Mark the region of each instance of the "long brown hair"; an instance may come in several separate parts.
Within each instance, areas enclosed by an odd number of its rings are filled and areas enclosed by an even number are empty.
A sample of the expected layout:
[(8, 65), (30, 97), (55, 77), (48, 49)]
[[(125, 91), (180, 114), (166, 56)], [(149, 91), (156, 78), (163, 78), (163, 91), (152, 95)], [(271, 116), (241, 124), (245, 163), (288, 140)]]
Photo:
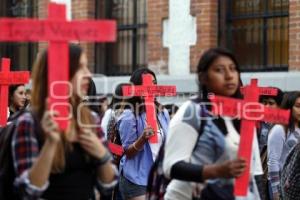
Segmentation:
[[(72, 150), (72, 144), (67, 140), (76, 134), (80, 133), (80, 128), (78, 122), (78, 118), (79, 116), (82, 124), (94, 124), (93, 117), (91, 112), (87, 106), (82, 106), (77, 114), (78, 107), (81, 102), (81, 98), (73, 94), (69, 101), (73, 108), (72, 116), (70, 125), (66, 133), (61, 133), (62, 139), (60, 145), (57, 149), (52, 168), (52, 172), (57, 173), (63, 171), (65, 166), (65, 157), (66, 151)], [(44, 50), (41, 54), (37, 59), (33, 67), (32, 78), (32, 109), (37, 116), (40, 120), (46, 110), (46, 101), (48, 94), (48, 80), (47, 76), (48, 70), (48, 50)], [(71, 80), (79, 69), (80, 69), (80, 65), (79, 61), (83, 51), (81, 47), (77, 45), (71, 44), (69, 47), (69, 80)], [(45, 138), (45, 133), (41, 133), (41, 138)]]

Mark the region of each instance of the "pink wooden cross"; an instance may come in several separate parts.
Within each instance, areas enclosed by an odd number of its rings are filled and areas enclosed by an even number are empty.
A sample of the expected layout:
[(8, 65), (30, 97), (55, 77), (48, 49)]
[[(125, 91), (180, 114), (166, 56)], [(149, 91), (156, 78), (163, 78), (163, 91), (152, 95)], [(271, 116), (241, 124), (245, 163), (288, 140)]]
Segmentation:
[(34, 42), (43, 41), (49, 41), (48, 66), (48, 93), (50, 108), (58, 111), (60, 115), (56, 120), (62, 130), (66, 130), (70, 118), (69, 114), (70, 110), (68, 100), (70, 95), (69, 94), (72, 90), (68, 87), (69, 79), (68, 41), (77, 41), (81, 40), (93, 42), (115, 41), (116, 37), (116, 22), (109, 20), (97, 20), (66, 21), (65, 5), (50, 3), (48, 8), (49, 16), (47, 20), (29, 19), (12, 19), (6, 18), (0, 19), (0, 41), (18, 42), (23, 41), (30, 41)]
[(113, 153), (119, 156), (122, 156), (124, 152), (124, 150), (122, 146), (123, 145), (118, 145), (111, 142), (108, 142), (108, 147), (112, 153)]
[(126, 96), (137, 96), (144, 97), (145, 104), (146, 108), (146, 112), (147, 124), (152, 127), (154, 131), (154, 135), (149, 139), (151, 143), (156, 143), (158, 142), (157, 131), (157, 124), (156, 111), (154, 101), (156, 96), (175, 96), (176, 94), (176, 86), (158, 86), (154, 84), (152, 79), (153, 79), (152, 75), (148, 74), (144, 74), (142, 78), (143, 78), (143, 85), (139, 86), (123, 86), (122, 91), (123, 89), (123, 95)]
[(1, 62), (0, 75), (0, 127), (6, 125), (7, 121), (7, 117), (8, 99), (8, 91), (9, 85), (13, 85), (24, 84), (29, 82), (30, 75), (29, 71), (23, 71), (11, 72), (10, 69), (10, 59), (6, 58), (2, 58)]
[(257, 121), (263, 121), (273, 123), (288, 124), (289, 119), (290, 111), (286, 110), (270, 108), (258, 103), (259, 97), (261, 95), (276, 95), (277, 90), (272, 88), (259, 88), (257, 85), (257, 79), (252, 79), (251, 84), (241, 89), (244, 94), (244, 100), (239, 100), (231, 98), (219, 96), (214, 96), (210, 97), (212, 104), (212, 112), (217, 115), (224, 115), (232, 117), (237, 117), (241, 120), (240, 141), (238, 153), (238, 157), (245, 158), (247, 163), (247, 167), (245, 171), (241, 176), (236, 179), (235, 183), (234, 192), (235, 196), (246, 196), (247, 194), (249, 180), (250, 170), (250, 165), (251, 161), (253, 140), (255, 127)]

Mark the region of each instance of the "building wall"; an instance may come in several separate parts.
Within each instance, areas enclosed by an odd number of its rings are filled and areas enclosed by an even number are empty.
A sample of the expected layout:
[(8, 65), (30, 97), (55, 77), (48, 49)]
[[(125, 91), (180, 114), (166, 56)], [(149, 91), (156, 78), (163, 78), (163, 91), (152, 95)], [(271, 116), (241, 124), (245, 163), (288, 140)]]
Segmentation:
[(190, 60), (191, 58), (191, 72), (195, 72), (198, 64), (199, 58), (204, 51), (209, 48), (217, 46), (218, 42), (218, 0), (191, 0), (191, 15), (197, 18), (197, 44), (189, 49), (191, 49)]
[(289, 3), (289, 11), (290, 9), (289, 18), (289, 70), (300, 70), (300, 1), (298, 0), (290, 0)]
[[(191, 64), (190, 71), (192, 73), (196, 71), (198, 61), (202, 53), (207, 49), (218, 45), (218, 8), (219, 0), (191, 0), (191, 15), (197, 18), (197, 44), (190, 48), (191, 52), (190, 57)], [(152, 68), (167, 68), (168, 58), (168, 48), (163, 48), (161, 34), (162, 36), (162, 23), (163, 19), (168, 18), (168, 11), (165, 9), (168, 8), (168, 0), (157, 1), (153, 0), (148, 2), (148, 28), (149, 26), (148, 35), (148, 44), (149, 48), (148, 55), (149, 63)], [(289, 70), (300, 70), (300, 0), (290, 0), (289, 3), (290, 10), (289, 17)], [(165, 73), (167, 70), (163, 70)]]
[[(147, 54), (149, 67), (159, 74), (168, 74), (168, 48), (163, 47), (162, 41), (163, 27), (163, 20), (169, 18), (169, 0), (147, 0), (147, 14), (148, 22), (147, 39), (148, 47)], [(196, 71), (199, 58), (203, 52), (207, 49), (218, 45), (218, 0), (191, 0), (191, 15), (197, 18), (197, 42), (195, 46), (190, 47), (191, 52), (190, 57), (191, 64), (190, 71), (191, 73)], [(300, 70), (300, 0), (290, 0), (289, 37), (289, 70)], [(93, 19), (95, 16), (95, 0), (72, 0), (72, 19)], [(83, 45), (87, 50), (89, 63), (93, 71), (95, 65), (94, 52), (94, 44), (89, 44), (83, 43)], [(46, 6), (49, 0), (39, 0), (39, 18), (46, 18)], [(46, 47), (44, 43), (39, 44), (40, 48)]]
[[(197, 19), (197, 45), (190, 47), (191, 54), (190, 55), (191, 67), (190, 72), (195, 72), (198, 63), (199, 57), (206, 49), (217, 46), (218, 30), (218, 0), (191, 0), (191, 10), (190, 14)], [(169, 0), (163, 0), (159, 1), (155, 0), (148, 0), (148, 5), (148, 63), (151, 68), (158, 72), (163, 73), (168, 73), (168, 48), (164, 48), (162, 42), (163, 27), (162, 22), (169, 17)]]
[(163, 47), (163, 42), (162, 37), (163, 27), (162, 23), (164, 19), (168, 18), (169, 12), (169, 8), (168, 1), (170, 0), (159, 0), (161, 1), (153, 0), (148, 0), (147, 4), (148, 8), (147, 14), (148, 22), (148, 39), (147, 37), (148, 49), (147, 55), (148, 57), (148, 64), (150, 68), (159, 73), (167, 73), (168, 71), (168, 49)]

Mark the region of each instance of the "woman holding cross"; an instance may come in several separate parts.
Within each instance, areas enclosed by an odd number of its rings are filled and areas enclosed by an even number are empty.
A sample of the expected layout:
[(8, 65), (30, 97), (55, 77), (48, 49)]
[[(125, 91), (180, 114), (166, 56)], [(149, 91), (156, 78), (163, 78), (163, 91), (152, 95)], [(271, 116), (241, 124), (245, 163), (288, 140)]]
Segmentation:
[[(244, 159), (240, 158), (237, 159), (237, 154), (240, 137), (239, 133), (240, 121), (226, 117), (213, 116), (210, 111), (213, 106), (208, 98), (209, 94), (212, 94), (235, 98), (241, 98), (241, 94), (239, 89), (242, 84), (240, 77), (240, 71), (238, 63), (233, 54), (227, 50), (222, 48), (213, 48), (206, 51), (202, 56), (199, 62), (197, 71), (200, 91), (197, 98), (182, 105), (170, 123), (168, 135), (165, 148), (165, 156), (163, 164), (164, 173), (167, 177), (172, 178), (167, 188), (163, 199), (170, 200), (189, 200), (193, 199), (210, 200), (232, 200), (236, 199), (233, 194), (233, 178), (240, 176), (245, 169), (246, 163)], [(259, 200), (260, 198), (253, 176), (252, 176), (248, 195), (244, 199), (251, 199)], [(260, 162), (252, 162), (252, 175), (262, 173)], [(260, 161), (259, 151), (256, 139), (255, 157), (255, 161)], [(201, 184), (206, 180), (206, 184)]]
[[(150, 143), (148, 140), (154, 133), (152, 128), (147, 125), (146, 110), (146, 104), (142, 97), (132, 97), (127, 100), (127, 104), (131, 109), (125, 109), (119, 118), (117, 124), (122, 144), (125, 151), (125, 154), (121, 160), (120, 167), (120, 173), (121, 171), (119, 186), (120, 190), (125, 200), (145, 200), (146, 188), (148, 180), (148, 176), (150, 169), (166, 136), (169, 119), (169, 115), (166, 109), (163, 109), (161, 105), (155, 100), (157, 123), (157, 129), (158, 143)], [(152, 75), (152, 80), (155, 85), (157, 83), (155, 73), (146, 68), (142, 68), (133, 72), (130, 81), (133, 85), (142, 85), (143, 81), (142, 77), (144, 74), (148, 74)]]
[(48, 110), (47, 97), (48, 97), (47, 72), (48, 68), (47, 55), (47, 51), (43, 52), (35, 64), (32, 76), (33, 89), (32, 90), (32, 113), (24, 113), (18, 120), (16, 124), (16, 130), (13, 136), (12, 143), (13, 162), (16, 174), (15, 185), (22, 199), (49, 199), (54, 200), (63, 199), (82, 200), (95, 199), (94, 190), (96, 187), (100, 189), (110, 189), (117, 183), (117, 170), (111, 162), (111, 156), (105, 145), (104, 137), (100, 127), (100, 119), (86, 106), (80, 105), (87, 93), (91, 74), (88, 68), (88, 64), (86, 55), (78, 45), (69, 45), (69, 72), (70, 82), (72, 86), (71, 91), (70, 104), (73, 109), (70, 113), (72, 117), (65, 133), (60, 130), (54, 118), (60, 114), (56, 112)]

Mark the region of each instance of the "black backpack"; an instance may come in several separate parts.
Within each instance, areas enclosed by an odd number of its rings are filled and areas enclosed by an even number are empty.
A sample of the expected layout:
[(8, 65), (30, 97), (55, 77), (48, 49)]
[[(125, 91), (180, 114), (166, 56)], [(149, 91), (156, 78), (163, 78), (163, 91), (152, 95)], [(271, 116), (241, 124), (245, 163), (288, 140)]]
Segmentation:
[[(163, 170), (163, 163), (165, 147), (165, 141), (163, 141), (163, 143), (159, 150), (159, 152), (150, 170), (148, 178), (147, 190), (146, 199), (149, 200), (163, 200), (166, 189), (171, 180), (164, 175)], [(202, 123), (200, 124), (200, 128), (198, 131), (198, 138), (199, 138), (204, 129), (206, 120), (202, 120)], [(200, 116), (204, 118), (208, 116), (205, 109), (204, 110), (202, 106)], [(194, 148), (195, 149), (196, 148), (196, 144)]]
[(121, 141), (119, 132), (117, 126), (117, 120), (113, 110), (110, 119), (108, 123), (107, 134), (108, 146), (113, 156), (113, 163), (117, 165), (115, 166), (119, 166), (120, 161), (124, 153), (124, 152)]
[(21, 110), (10, 117), (10, 122), (5, 126), (0, 128), (0, 199), (3, 200), (17, 200), (21, 199), (18, 195), (14, 188), (14, 187), (13, 183), (16, 176), (14, 169), (12, 154), (12, 147), (11, 149), (12, 138), (16, 128), (16, 124), (18, 117), (19, 117), (26, 112), (30, 112), (26, 110)]
[(280, 179), (281, 177), (280, 186), (282, 199), (287, 200), (300, 200), (300, 171), (300, 143), (298, 143), (292, 150), (289, 154), (282, 169)]

